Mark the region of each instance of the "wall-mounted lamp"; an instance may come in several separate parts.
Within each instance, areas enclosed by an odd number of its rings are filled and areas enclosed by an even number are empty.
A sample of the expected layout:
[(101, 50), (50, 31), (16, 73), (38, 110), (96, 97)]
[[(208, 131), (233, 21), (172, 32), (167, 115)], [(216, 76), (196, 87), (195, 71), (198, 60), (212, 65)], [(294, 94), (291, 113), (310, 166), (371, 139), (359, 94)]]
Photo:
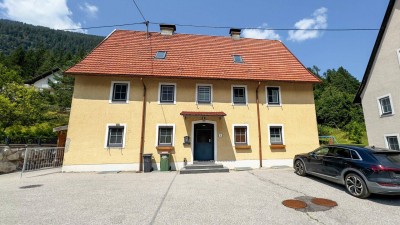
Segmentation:
[(186, 145), (190, 144), (190, 137), (188, 136), (184, 136), (184, 143), (182, 144)]

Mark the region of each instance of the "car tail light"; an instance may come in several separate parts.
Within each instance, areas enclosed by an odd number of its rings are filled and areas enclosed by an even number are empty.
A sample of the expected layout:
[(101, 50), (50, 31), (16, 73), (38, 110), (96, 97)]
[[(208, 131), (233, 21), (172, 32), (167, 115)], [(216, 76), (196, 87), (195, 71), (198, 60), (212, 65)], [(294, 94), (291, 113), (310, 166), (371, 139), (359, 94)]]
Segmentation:
[(400, 186), (399, 184), (389, 183), (378, 182), (379, 185), (382, 186), (391, 187), (395, 187)]
[(399, 168), (383, 167), (385, 166), (380, 165), (374, 166), (376, 165), (369, 167), (375, 172), (384, 172), (382, 171), (391, 172), (399, 172), (400, 170)]

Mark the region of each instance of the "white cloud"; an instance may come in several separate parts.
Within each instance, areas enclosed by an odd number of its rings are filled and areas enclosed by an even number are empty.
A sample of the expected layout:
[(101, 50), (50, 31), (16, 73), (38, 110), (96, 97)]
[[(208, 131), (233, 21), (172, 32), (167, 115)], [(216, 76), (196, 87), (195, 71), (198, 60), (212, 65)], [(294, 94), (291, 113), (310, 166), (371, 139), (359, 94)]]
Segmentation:
[(86, 12), (88, 16), (92, 17), (96, 17), (98, 12), (98, 7), (94, 5), (88, 4), (90, 3), (85, 2), (84, 5), (80, 5), (79, 7), (82, 11)]
[[(75, 22), (71, 19), (72, 13), (69, 9), (67, 5), (67, 0), (5, 0), (2, 2), (0, 2), (0, 8), (5, 16), (10, 19), (19, 21), (35, 25), (39, 25), (49, 27), (55, 29), (73, 29), (81, 27), (81, 23)], [(86, 33), (86, 31), (81, 29), (76, 32), (82, 32)]]
[[(314, 11), (313, 16), (312, 18), (305, 18), (295, 23), (294, 27), (297, 29), (324, 29), (328, 27), (327, 20), (327, 8), (323, 7), (320, 8)], [(288, 32), (289, 35), (288, 40), (297, 41), (299, 42), (320, 37), (321, 36), (323, 32), (318, 30), (292, 30)]]
[(273, 30), (262, 30), (269, 27), (265, 23), (261, 26), (257, 28), (261, 28), (259, 29), (244, 29), (242, 32), (243, 37), (247, 38), (262, 39), (270, 39), (279, 40), (280, 38), (279, 34), (275, 33), (275, 31)]

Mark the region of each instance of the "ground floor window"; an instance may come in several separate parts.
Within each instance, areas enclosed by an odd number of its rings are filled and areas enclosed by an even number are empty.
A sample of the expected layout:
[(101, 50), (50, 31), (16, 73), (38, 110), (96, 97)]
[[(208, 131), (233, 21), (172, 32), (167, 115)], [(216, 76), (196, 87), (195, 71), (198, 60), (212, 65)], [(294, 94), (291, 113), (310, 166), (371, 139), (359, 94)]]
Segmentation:
[(284, 145), (284, 138), (283, 125), (269, 125), (269, 139), (270, 145)]
[(160, 146), (173, 146), (174, 144), (174, 126), (172, 125), (158, 125), (157, 136), (157, 145)]
[(398, 135), (389, 135), (387, 136), (386, 137), (387, 147), (392, 150), (400, 150), (399, 146)]
[(234, 126), (234, 145), (248, 145), (247, 128), (247, 126)]
[(125, 130), (126, 126), (125, 125), (115, 124), (108, 124), (107, 126), (106, 147), (124, 147), (125, 139)]

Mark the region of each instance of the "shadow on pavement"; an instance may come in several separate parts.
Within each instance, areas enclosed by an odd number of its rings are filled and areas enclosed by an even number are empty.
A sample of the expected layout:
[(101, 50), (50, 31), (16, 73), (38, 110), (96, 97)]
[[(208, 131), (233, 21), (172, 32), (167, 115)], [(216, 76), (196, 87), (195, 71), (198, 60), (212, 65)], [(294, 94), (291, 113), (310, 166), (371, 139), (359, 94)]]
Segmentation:
[[(364, 200), (371, 201), (381, 204), (387, 205), (400, 206), (400, 195), (387, 195), (375, 194), (371, 194), (371, 196)], [(309, 179), (323, 184), (341, 191), (347, 192), (346, 188), (342, 185), (332, 182), (325, 180), (321, 178), (315, 177), (311, 175), (308, 175), (304, 178)]]

